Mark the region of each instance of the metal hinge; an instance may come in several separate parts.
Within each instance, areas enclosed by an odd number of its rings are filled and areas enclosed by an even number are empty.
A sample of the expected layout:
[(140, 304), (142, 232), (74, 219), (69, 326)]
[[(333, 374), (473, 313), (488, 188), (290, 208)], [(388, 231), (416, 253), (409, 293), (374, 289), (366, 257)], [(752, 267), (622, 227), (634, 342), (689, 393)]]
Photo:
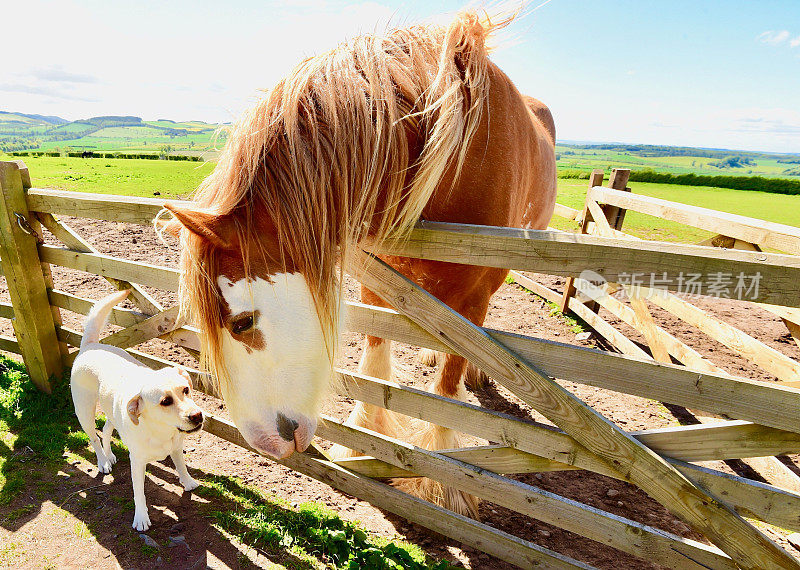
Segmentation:
[(22, 231), (34, 237), (39, 245), (44, 244), (44, 240), (31, 226), (26, 217), (16, 211), (15, 214), (18, 225)]

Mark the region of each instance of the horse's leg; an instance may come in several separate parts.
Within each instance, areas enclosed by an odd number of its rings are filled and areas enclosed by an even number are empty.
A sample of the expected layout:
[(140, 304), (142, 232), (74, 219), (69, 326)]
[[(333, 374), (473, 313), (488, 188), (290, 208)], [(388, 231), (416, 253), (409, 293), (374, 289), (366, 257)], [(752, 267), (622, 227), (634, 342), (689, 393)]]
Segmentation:
[[(462, 293), (458, 299), (448, 298), (448, 291), (443, 281), (443, 291), (433, 291), (436, 296), (446, 301), (450, 306), (472, 322), (478, 325), (482, 324), (488, 311), (489, 301), (492, 295), (504, 280), (506, 272), (502, 270), (473, 268), (462, 272), (463, 282), (475, 284), (470, 290)], [(412, 478), (399, 480), (395, 484), (402, 489), (464, 515), (478, 518), (479, 499), (471, 495), (427, 478)], [(469, 363), (461, 356), (439, 353), (441, 366), (429, 388), (431, 392), (447, 397), (462, 400), (466, 399), (462, 379), (467, 375)], [(433, 424), (428, 424), (414, 435), (412, 443), (421, 447), (432, 450), (448, 449), (463, 447), (461, 434), (451, 429)]]
[(425, 366), (434, 367), (442, 361), (444, 354), (438, 351), (432, 349), (424, 348), (419, 351), (418, 358), (419, 362)]
[[(348, 418), (346, 424), (365, 428), (394, 437), (400, 435), (406, 428), (398, 420), (396, 415), (379, 406), (368, 404), (358, 401)], [(364, 349), (359, 365), (359, 373), (369, 376), (387, 380), (392, 380), (391, 341), (383, 338), (372, 336), (366, 336), (364, 343)], [(332, 447), (330, 453), (333, 458), (355, 457), (362, 454), (338, 444)], [(386, 307), (386, 303), (376, 295), (362, 286), (361, 298), (365, 303)]]

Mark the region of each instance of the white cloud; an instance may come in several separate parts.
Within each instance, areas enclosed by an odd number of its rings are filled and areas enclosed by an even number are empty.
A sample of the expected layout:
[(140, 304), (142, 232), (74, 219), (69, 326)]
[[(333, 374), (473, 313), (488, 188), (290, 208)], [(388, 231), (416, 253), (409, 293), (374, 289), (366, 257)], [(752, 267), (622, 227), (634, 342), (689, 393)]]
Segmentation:
[(800, 35), (799, 35), (793, 39), (789, 42), (790, 47), (794, 48), (800, 46)]
[(776, 31), (768, 30), (759, 35), (757, 39), (763, 43), (771, 45), (778, 45), (786, 41), (790, 38), (790, 33), (788, 30)]

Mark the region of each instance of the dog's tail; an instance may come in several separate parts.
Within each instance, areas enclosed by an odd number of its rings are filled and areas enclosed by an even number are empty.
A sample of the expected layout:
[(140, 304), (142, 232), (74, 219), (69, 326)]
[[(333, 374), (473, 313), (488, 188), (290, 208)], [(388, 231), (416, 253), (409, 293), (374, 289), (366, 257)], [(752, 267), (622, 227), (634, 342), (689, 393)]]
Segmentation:
[(80, 348), (82, 351), (86, 344), (99, 342), (100, 336), (100, 331), (105, 327), (112, 309), (129, 295), (131, 289), (127, 289), (110, 295), (100, 300), (93, 306), (84, 323), (84, 332)]

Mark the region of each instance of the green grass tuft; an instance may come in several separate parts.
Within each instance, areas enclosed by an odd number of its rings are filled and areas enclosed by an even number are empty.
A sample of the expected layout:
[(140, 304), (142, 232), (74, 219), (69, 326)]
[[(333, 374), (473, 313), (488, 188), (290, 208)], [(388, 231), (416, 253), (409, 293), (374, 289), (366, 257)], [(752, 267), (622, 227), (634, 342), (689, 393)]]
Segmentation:
[(88, 438), (79, 430), (72, 408), (68, 382), (64, 380), (56, 384), (52, 395), (43, 395), (29, 380), (23, 364), (8, 358), (0, 357), (0, 505), (8, 504), (25, 485), (28, 471), (24, 463), (29, 455), (34, 454), (38, 460), (50, 461), (60, 459), (65, 450), (82, 449), (88, 442)]
[(355, 524), (342, 520), (337, 514), (316, 503), (305, 503), (294, 509), (284, 500), (244, 485), (235, 478), (218, 476), (206, 478), (197, 492), (206, 498), (235, 503), (236, 508), (223, 511), (212, 510), (209, 514), (221, 529), (238, 537), (243, 543), (268, 552), (287, 550), (296, 556), (298, 562), (303, 561), (311, 564), (314, 559), (336, 568), (357, 569), (400, 569), (417, 570), (428, 569), (439, 570), (451, 567), (447, 561), (438, 562), (427, 559), (423, 551), (417, 547), (403, 542), (378, 539), (370, 536)]

